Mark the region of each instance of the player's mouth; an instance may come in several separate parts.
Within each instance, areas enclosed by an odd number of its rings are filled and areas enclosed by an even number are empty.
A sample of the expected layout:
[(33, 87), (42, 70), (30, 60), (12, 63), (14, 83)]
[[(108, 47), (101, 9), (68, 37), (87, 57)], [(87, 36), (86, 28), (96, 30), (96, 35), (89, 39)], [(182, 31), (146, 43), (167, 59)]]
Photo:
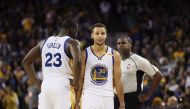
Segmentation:
[(103, 41), (105, 40), (103, 39), (98, 39), (98, 41), (102, 42)]
[(98, 43), (104, 43), (104, 42), (103, 38), (102, 40), (98, 40)]

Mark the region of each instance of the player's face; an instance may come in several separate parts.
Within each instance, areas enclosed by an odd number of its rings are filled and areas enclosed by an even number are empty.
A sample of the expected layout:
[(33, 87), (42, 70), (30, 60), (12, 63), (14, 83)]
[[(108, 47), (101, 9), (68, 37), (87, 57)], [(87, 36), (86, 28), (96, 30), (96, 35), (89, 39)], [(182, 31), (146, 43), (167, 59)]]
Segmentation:
[(131, 44), (128, 42), (127, 38), (118, 38), (117, 43), (117, 48), (120, 53), (123, 53), (130, 52), (131, 48)]
[(103, 27), (95, 27), (92, 32), (91, 35), (91, 36), (94, 40), (94, 43), (98, 45), (104, 45), (105, 43), (105, 41), (107, 37), (106, 29)]

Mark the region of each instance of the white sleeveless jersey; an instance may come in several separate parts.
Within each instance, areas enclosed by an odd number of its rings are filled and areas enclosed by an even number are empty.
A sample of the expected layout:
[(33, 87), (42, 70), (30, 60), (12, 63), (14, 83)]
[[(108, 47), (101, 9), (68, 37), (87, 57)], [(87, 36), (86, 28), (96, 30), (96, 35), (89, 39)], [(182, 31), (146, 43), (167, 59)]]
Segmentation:
[(72, 73), (72, 71), (69, 63), (70, 61), (69, 57), (66, 55), (65, 50), (65, 42), (71, 37), (67, 36), (61, 37), (52, 36), (48, 38), (42, 47), (41, 53), (42, 63), (42, 72), (44, 79), (50, 77), (55, 76), (60, 77), (64, 77), (72, 79), (73, 78)]
[(84, 84), (83, 88), (84, 88), (83, 92), (86, 93), (86, 92), (88, 93), (97, 95), (102, 96), (112, 96), (114, 95), (113, 88), (113, 61), (114, 63), (113, 56), (113, 49), (109, 47), (107, 48), (107, 52), (100, 58), (97, 57), (92, 51), (91, 47), (87, 47), (89, 48), (86, 48), (86, 64), (84, 80)]

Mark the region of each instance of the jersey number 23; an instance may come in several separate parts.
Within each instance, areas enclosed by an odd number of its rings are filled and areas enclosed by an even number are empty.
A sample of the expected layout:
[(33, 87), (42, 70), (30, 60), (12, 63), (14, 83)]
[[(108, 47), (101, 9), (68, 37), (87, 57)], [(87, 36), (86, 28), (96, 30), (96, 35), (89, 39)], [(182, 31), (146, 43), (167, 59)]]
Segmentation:
[(53, 67), (51, 66), (60, 67), (62, 65), (61, 56), (61, 55), (62, 54), (58, 53), (53, 54), (49, 52), (47, 54), (46, 52), (46, 56), (45, 54), (47, 61), (46, 59), (45, 66), (48, 67)]

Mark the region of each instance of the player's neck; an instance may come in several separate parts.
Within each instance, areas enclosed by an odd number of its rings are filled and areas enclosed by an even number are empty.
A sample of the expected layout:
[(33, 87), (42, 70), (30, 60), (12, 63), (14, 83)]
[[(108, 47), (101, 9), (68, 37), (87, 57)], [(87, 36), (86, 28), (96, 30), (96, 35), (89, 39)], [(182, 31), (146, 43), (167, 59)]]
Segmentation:
[(59, 38), (60, 37), (67, 36), (72, 36), (69, 32), (62, 30), (58, 33)]
[(106, 51), (104, 50), (108, 47), (104, 44), (102, 45), (93, 44), (95, 45), (92, 45), (92, 48), (95, 49), (93, 50), (97, 52), (100, 51)]
[(59, 33), (58, 36), (60, 37), (67, 36), (67, 35), (63, 33)]

